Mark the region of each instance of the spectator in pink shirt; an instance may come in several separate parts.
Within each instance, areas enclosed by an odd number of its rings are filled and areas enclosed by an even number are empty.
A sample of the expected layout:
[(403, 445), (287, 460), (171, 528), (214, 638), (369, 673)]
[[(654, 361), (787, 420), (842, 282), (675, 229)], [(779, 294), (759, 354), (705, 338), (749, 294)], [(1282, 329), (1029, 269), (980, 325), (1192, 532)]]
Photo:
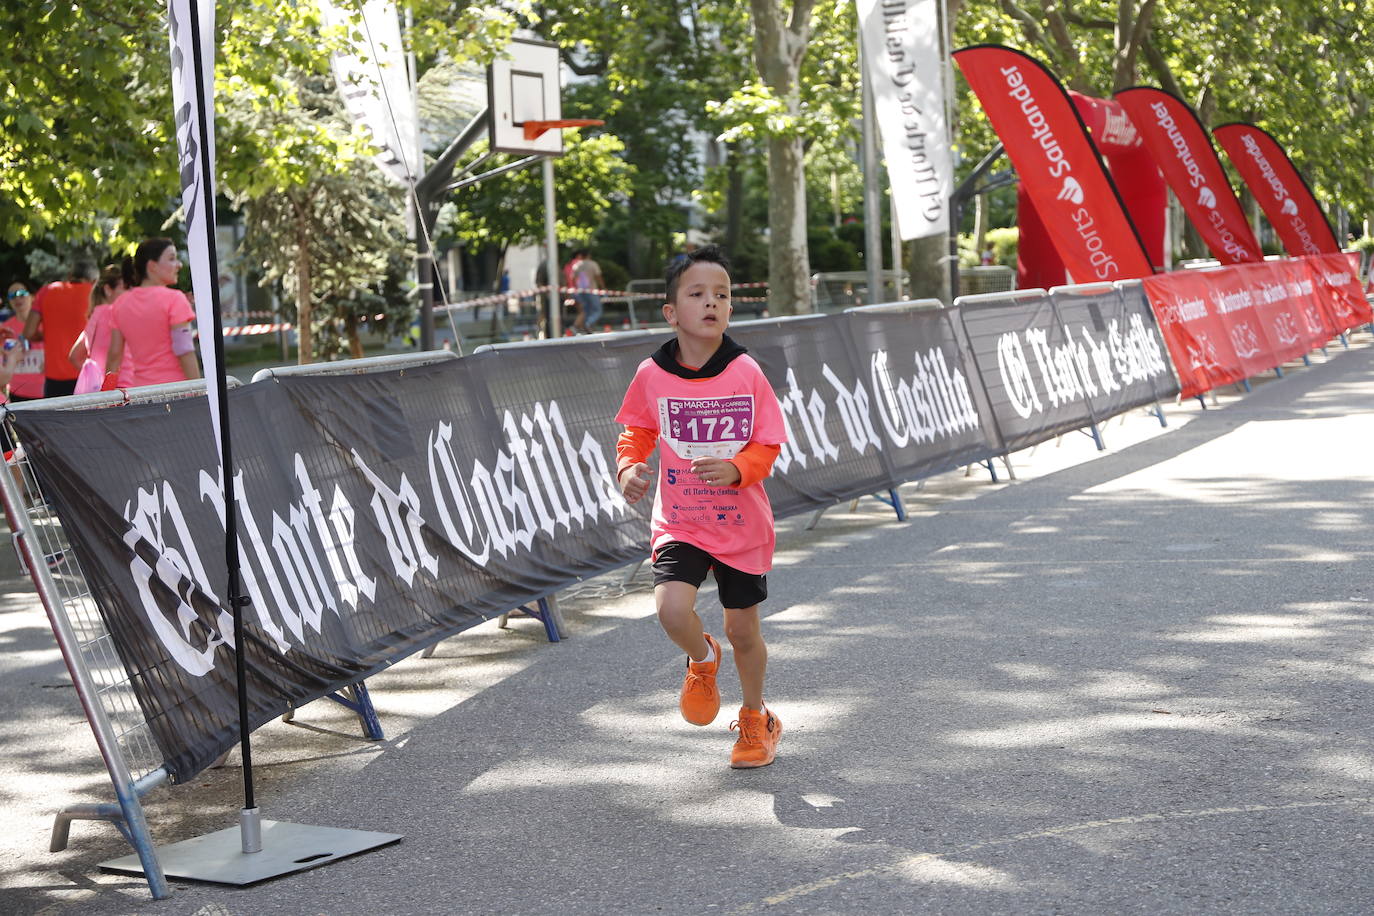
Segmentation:
[(125, 352), (134, 360), (131, 386), (151, 385), (200, 378), (191, 323), (195, 314), (185, 294), (169, 287), (176, 282), (181, 266), (175, 246), (168, 238), (153, 238), (140, 243), (133, 258), (126, 258), (123, 266), (124, 280), (129, 289), (113, 303), (113, 324), (119, 336), (113, 336), (106, 361), (105, 389), (116, 387)]
[[(85, 328), (70, 351), (69, 360), (80, 368), (75, 393), (82, 394), (101, 390), (105, 378), (107, 357), (114, 338), (121, 336), (113, 324), (113, 302), (126, 291), (122, 266), (111, 264), (103, 268), (91, 292), (91, 308)], [(134, 360), (125, 351), (115, 387), (132, 387)]]
[(24, 345), (22, 339), (33, 301), (33, 295), (26, 283), (17, 279), (9, 285), (7, 292), (7, 304), (13, 311), (13, 316), (5, 321), (0, 327), (11, 333), (5, 335), (6, 339), (17, 337), (21, 339), (17, 345), (20, 351), (17, 369), (13, 374), (8, 387), (8, 402), (20, 402), (44, 397), (45, 373), (43, 363), (43, 344), (42, 340)]

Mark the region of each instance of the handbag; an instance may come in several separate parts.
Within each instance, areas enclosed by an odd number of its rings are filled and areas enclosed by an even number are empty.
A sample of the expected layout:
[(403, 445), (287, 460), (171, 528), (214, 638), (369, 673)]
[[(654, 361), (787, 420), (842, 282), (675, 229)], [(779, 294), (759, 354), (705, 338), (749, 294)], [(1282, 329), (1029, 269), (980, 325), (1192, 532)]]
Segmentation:
[(74, 390), (74, 394), (82, 394), (100, 391), (104, 380), (104, 372), (102, 367), (91, 358), (87, 358), (83, 363), (79, 371)]

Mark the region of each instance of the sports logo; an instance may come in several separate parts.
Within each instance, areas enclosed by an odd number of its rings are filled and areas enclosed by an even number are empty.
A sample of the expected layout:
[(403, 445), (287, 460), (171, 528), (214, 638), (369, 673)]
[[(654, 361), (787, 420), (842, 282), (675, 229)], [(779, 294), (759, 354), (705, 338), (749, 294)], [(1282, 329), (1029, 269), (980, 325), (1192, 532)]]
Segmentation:
[(1289, 216), (1296, 216), (1298, 212), (1298, 207), (1296, 203), (1291, 197), (1285, 198), (1281, 207), (1282, 212)]
[(1084, 199), (1084, 194), (1080, 184), (1074, 177), (1070, 176), (1065, 179), (1061, 189), (1057, 196), (1058, 200), (1066, 200), (1076, 205), (1081, 204)]
[(1217, 202), (1217, 198), (1214, 192), (1209, 188), (1204, 186), (1200, 188), (1198, 200), (1199, 204), (1210, 209), (1215, 209)]

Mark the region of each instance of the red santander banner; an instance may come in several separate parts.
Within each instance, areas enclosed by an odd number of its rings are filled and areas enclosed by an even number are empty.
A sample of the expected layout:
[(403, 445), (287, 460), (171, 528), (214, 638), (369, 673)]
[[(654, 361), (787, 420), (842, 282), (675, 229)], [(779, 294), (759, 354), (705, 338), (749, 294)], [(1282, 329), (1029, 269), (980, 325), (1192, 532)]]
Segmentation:
[(1075, 282), (1123, 280), (1146, 277), (1154, 273), (1146, 250), (1066, 90), (1041, 63), (1017, 50), (998, 45), (978, 45), (958, 50), (953, 56), (986, 112), (1068, 272)]
[(1277, 141), (1262, 129), (1248, 123), (1234, 123), (1217, 127), (1212, 132), (1256, 198), (1291, 256), (1300, 257), (1339, 253), (1340, 247), (1326, 218), (1308, 186)]
[(1303, 259), (1318, 296), (1323, 299), (1336, 331), (1341, 332), (1370, 323), (1374, 318), (1368, 301), (1360, 288), (1357, 271), (1353, 269), (1347, 256), (1342, 252)]
[(1243, 380), (1247, 374), (1232, 346), (1228, 329), (1210, 303), (1215, 284), (1206, 271), (1184, 270), (1144, 278), (1143, 284), (1180, 381), (1182, 398), (1194, 397), (1214, 388)]
[(1153, 87), (1132, 87), (1116, 93), (1112, 97), (1124, 107), (1170, 187), (1211, 252), (1223, 265), (1263, 260), (1261, 248), (1250, 227), (1207, 133), (1191, 108), (1171, 93)]

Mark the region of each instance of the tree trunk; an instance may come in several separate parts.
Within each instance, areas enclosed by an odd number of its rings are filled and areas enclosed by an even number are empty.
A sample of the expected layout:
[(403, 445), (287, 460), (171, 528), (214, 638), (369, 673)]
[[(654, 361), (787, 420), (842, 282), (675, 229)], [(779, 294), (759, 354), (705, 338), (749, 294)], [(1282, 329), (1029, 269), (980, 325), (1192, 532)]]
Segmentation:
[(304, 365), (314, 362), (312, 324), (312, 273), (309, 248), (309, 227), (298, 222), (297, 229), (297, 312), (298, 364)]
[(730, 144), (727, 148), (727, 186), (724, 240), (726, 251), (732, 255), (737, 252), (742, 235), (744, 192), (744, 179), (741, 154), (736, 144)]
[(986, 235), (988, 228), (988, 204), (986, 192), (975, 195), (975, 215), (973, 243), (975, 251), (980, 257), (985, 247)]
[(806, 227), (806, 205), (802, 142), (800, 138), (775, 137), (769, 140), (768, 170), (770, 191), (769, 206), (769, 308), (772, 315), (801, 314), (812, 312), (809, 260)]
[(359, 321), (356, 315), (349, 314), (344, 317), (345, 330), (351, 357), (355, 359), (360, 359), (364, 357), (364, 351), (360, 336)]
[(1243, 208), (1247, 215), (1256, 239), (1260, 243), (1262, 248), (1264, 243), (1263, 232), (1263, 216), (1258, 200), (1250, 192), (1247, 187), (1242, 187), (1240, 196)]
[(950, 270), (948, 256), (949, 237), (944, 235), (914, 239), (907, 243), (908, 262), (910, 266), (912, 285), (910, 299), (937, 299), (948, 304), (951, 300), (950, 293)]
[[(800, 137), (774, 136), (768, 140), (769, 212), (769, 308), (773, 315), (804, 313), (812, 311), (806, 226), (806, 203), (803, 142)], [(799, 75), (809, 36), (809, 24), (814, 0), (793, 0), (790, 21), (785, 22), (778, 0), (751, 0), (754, 23), (754, 54), (760, 76), (794, 117), (800, 114)]]
[(638, 228), (640, 221), (637, 217), (638, 206), (633, 192), (627, 202), (629, 218), (629, 230), (627, 234), (625, 258), (630, 278), (652, 278), (662, 276), (662, 271), (650, 268), (647, 255), (648, 240)]

